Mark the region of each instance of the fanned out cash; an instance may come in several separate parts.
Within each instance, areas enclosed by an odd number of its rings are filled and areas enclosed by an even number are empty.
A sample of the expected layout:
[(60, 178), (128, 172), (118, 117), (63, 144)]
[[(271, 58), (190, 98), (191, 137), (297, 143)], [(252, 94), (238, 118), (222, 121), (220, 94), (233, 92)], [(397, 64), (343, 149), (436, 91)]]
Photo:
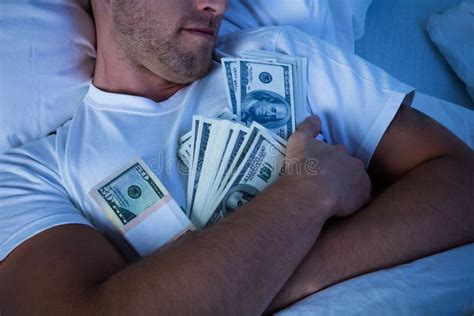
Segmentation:
[(222, 65), (225, 76), (228, 101), (231, 112), (225, 111), (213, 119), (199, 116), (193, 117), (192, 130), (179, 139), (178, 157), (189, 168), (186, 215), (181, 209), (154, 174), (141, 159), (134, 160), (92, 188), (90, 194), (99, 207), (104, 211), (121, 235), (143, 256), (152, 252), (194, 227), (203, 228), (213, 224), (238, 208), (259, 194), (282, 174), (286, 147), (286, 141), (308, 114), (305, 104), (307, 72), (307, 62), (306, 58), (254, 50), (245, 52), (241, 58), (222, 58)]
[[(183, 137), (181, 149), (186, 150), (191, 154), (182, 161), (188, 161), (189, 171), (187, 194), (187, 214), (193, 224), (198, 228), (206, 227), (216, 222), (235, 210), (254, 197), (281, 175), (286, 148), (286, 141), (277, 136), (254, 121), (249, 128), (241, 124), (226, 120), (213, 119), (194, 115), (192, 133)], [(189, 147), (189, 138), (192, 143)]]
[(213, 119), (197, 116), (193, 118), (192, 130), (180, 139), (178, 153), (180, 159), (189, 169), (187, 193), (187, 214), (193, 224), (198, 228), (206, 227), (218, 221), (257, 195), (281, 175), (286, 147), (286, 141), (308, 114), (305, 106), (307, 67), (307, 58), (263, 51), (254, 50), (245, 52), (241, 58), (223, 58), (221, 62), (225, 77), (228, 103), (236, 122), (225, 120)]

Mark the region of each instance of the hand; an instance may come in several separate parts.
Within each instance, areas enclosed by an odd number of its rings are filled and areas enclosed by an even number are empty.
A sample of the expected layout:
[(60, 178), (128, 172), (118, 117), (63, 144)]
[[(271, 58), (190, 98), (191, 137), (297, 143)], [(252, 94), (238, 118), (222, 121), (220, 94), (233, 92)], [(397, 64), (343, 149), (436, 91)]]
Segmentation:
[(347, 216), (359, 210), (363, 205), (369, 201), (371, 189), (371, 183), (362, 161), (349, 155), (344, 146), (340, 145), (331, 145), (314, 139), (320, 131), (320, 121), (318, 117), (312, 116), (306, 119), (289, 139), (286, 156), (285, 177), (295, 179), (295, 185), (305, 186), (304, 190), (311, 198), (321, 199), (317, 201), (327, 206), (330, 212), (329, 216)]

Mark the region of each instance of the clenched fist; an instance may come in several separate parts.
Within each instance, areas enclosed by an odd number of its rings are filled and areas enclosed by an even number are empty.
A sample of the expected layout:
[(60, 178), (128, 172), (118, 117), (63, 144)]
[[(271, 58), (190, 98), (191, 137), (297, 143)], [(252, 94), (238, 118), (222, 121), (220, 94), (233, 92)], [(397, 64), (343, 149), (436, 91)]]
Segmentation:
[(294, 185), (301, 188), (305, 192), (308, 199), (319, 199), (318, 204), (323, 203), (330, 212), (329, 216), (346, 216), (355, 212), (369, 201), (371, 190), (371, 183), (362, 161), (349, 155), (344, 146), (340, 145), (331, 145), (315, 140), (316, 135), (320, 132), (320, 119), (316, 116), (311, 116), (306, 119), (289, 139), (286, 156), (285, 175), (288, 181), (294, 181)]

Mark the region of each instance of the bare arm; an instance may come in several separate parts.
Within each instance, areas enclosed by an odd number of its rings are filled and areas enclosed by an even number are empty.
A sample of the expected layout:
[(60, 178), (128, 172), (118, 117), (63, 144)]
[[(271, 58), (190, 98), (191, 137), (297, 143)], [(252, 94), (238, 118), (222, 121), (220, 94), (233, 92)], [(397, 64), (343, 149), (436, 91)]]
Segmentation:
[[(320, 162), (328, 169), (338, 166), (335, 177), (318, 177), (307, 175), (287, 175), (253, 201), (233, 215), (207, 230), (194, 233), (155, 253), (135, 264), (128, 266), (118, 252), (101, 234), (85, 226), (62, 226), (42, 233), (26, 242), (11, 254), (0, 266), (0, 313), (8, 315), (40, 313), (57, 314), (199, 314), (260, 314), (282, 287), (298, 264), (314, 243), (325, 220), (333, 214), (348, 214), (360, 207), (368, 198), (370, 184), (367, 176), (357, 161), (332, 146), (318, 143), (312, 139), (319, 131), (318, 122), (307, 120), (295, 135), (289, 145), (288, 152), (293, 158), (303, 160), (322, 150), (328, 155)], [(308, 198), (317, 188), (327, 193), (324, 198)], [(341, 181), (343, 172), (351, 175), (348, 181)], [(358, 197), (346, 194), (351, 190), (358, 191)]]
[(385, 135), (374, 156), (369, 171), (375, 184), (379, 184), (379, 188), (390, 187), (381, 193), (364, 209), (349, 218), (333, 222), (324, 229), (314, 246), (272, 304), (269, 310), (276, 310), (328, 286), (355, 276), (400, 264), (474, 241), (474, 198), (472, 191), (474, 184), (474, 161), (473, 152), (453, 135), (431, 119), (407, 107), (403, 107)]
[(231, 217), (203, 232), (195, 233), (152, 255), (135, 264), (128, 266), (113, 246), (101, 234), (85, 226), (64, 226), (52, 229), (28, 241), (11, 255), (0, 267), (0, 312), (5, 315), (54, 314), (111, 315), (124, 314), (137, 315), (164, 314), (224, 314), (230, 311), (240, 314), (259, 314), (277, 293), (314, 241), (325, 219), (327, 211), (321, 208), (312, 214), (302, 215), (301, 206), (282, 201), (280, 211), (275, 211), (275, 203), (289, 188), (286, 183), (280, 182), (269, 190), (266, 194)]

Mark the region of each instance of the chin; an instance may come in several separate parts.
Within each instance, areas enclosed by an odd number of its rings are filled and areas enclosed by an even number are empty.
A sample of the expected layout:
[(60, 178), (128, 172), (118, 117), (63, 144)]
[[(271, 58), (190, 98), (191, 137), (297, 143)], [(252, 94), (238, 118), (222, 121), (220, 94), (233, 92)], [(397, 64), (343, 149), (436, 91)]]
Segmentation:
[(175, 47), (170, 47), (170, 49), (165, 53), (154, 55), (154, 60), (150, 63), (155, 67), (150, 67), (155, 74), (168, 81), (181, 84), (188, 84), (204, 77), (208, 74), (212, 66), (212, 55), (214, 50), (206, 49), (196, 49), (192, 51), (183, 49), (178, 49)]
[(188, 63), (188, 67), (180, 67), (174, 71), (174, 82), (184, 84), (188, 84), (200, 79), (208, 75), (211, 69), (212, 65), (212, 59), (207, 61), (198, 63), (198, 64), (194, 63), (190, 65)]

